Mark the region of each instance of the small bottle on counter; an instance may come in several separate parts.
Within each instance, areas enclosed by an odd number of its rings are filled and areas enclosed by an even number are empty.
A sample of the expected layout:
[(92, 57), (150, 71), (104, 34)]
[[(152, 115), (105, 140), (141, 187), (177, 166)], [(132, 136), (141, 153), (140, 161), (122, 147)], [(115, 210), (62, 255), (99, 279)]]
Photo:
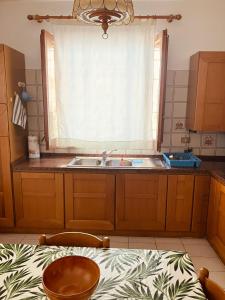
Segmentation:
[(34, 158), (40, 158), (40, 149), (39, 145), (38, 136), (28, 136), (28, 144), (29, 158), (33, 159)]

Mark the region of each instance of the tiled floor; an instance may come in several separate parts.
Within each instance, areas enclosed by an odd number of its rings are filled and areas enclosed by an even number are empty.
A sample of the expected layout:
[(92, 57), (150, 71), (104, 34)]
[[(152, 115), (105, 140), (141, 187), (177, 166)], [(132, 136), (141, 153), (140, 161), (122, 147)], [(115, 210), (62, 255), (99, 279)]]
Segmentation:
[[(191, 258), (197, 271), (200, 267), (204, 266), (208, 268), (210, 272), (210, 277), (218, 283), (225, 288), (225, 266), (219, 258), (206, 239), (178, 238), (165, 238), (143, 237), (132, 237), (110, 236), (110, 244), (112, 248), (133, 248), (135, 249), (140, 248), (147, 249), (170, 250), (187, 251)], [(39, 234), (0, 234), (0, 243), (15, 243), (36, 244), (38, 240)]]

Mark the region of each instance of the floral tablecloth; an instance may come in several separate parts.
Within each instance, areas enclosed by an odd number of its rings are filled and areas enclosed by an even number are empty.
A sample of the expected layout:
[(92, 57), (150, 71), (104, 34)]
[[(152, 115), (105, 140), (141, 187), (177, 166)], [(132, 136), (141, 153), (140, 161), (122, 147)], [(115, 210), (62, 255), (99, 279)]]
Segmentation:
[(74, 247), (40, 246), (17, 244), (0, 244), (0, 299), (35, 299), (46, 300), (47, 298), (43, 292), (41, 280), (43, 269), (51, 262), (63, 256), (74, 255), (79, 255), (88, 257), (97, 262), (100, 267), (101, 273), (101, 277), (97, 288), (91, 299), (104, 299), (108, 300), (115, 299), (177, 300), (195, 299), (204, 300), (206, 299), (199, 283), (191, 261), (187, 253), (183, 252), (131, 249), (106, 249), (84, 248)]

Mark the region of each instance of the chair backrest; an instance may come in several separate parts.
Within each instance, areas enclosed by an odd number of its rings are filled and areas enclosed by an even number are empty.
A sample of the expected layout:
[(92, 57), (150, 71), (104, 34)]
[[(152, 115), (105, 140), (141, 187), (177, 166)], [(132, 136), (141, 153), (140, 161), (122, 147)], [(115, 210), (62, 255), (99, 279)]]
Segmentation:
[(88, 247), (103, 248), (109, 248), (110, 246), (110, 241), (108, 237), (105, 237), (102, 239), (90, 234), (79, 232), (64, 232), (49, 237), (48, 239), (45, 234), (41, 235), (39, 239), (39, 245), (46, 245), (67, 246)]
[(215, 282), (213, 280), (209, 279), (209, 271), (205, 268), (201, 268), (199, 272), (199, 280), (206, 295), (208, 300), (225, 300), (225, 290)]

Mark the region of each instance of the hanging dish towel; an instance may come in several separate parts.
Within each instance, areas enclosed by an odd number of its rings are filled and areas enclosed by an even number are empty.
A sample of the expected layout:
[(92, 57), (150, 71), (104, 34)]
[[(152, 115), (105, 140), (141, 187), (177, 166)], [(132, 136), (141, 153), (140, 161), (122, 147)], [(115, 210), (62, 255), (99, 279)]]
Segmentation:
[(26, 127), (27, 115), (26, 110), (23, 105), (21, 100), (18, 94), (17, 94), (15, 98), (15, 100), (13, 109), (13, 113), (12, 122), (17, 125), (22, 127), (24, 130)]

